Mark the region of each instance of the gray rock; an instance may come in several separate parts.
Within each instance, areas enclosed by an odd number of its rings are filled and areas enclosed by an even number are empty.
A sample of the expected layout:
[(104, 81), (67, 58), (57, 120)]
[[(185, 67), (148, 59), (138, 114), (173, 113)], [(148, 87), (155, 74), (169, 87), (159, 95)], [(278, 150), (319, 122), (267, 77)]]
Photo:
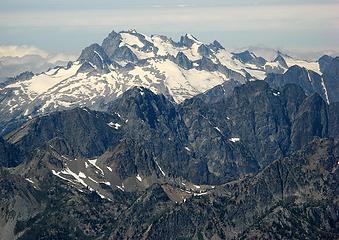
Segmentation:
[(333, 59), (333, 57), (327, 55), (323, 55), (325, 56), (320, 57), (318, 61), (319, 62), (320, 70), (323, 74), (326, 70), (326, 69), (331, 63)]
[(250, 52), (247, 49), (246, 51), (238, 53), (233, 53), (233, 57), (244, 63), (249, 63), (261, 66), (265, 65), (267, 61), (264, 58), (255, 56), (255, 54)]
[(213, 62), (212, 60), (206, 57), (202, 57), (202, 59), (197, 61), (198, 65), (197, 69), (201, 70), (212, 71), (217, 71), (218, 69), (218, 65), (214, 63)]
[(12, 167), (16, 166), (20, 163), (22, 162), (23, 157), (21, 154), (19, 149), (18, 149), (13, 145), (4, 140), (1, 136), (0, 139), (0, 167)]
[(180, 66), (184, 69), (188, 70), (192, 68), (193, 66), (193, 64), (183, 52), (178, 52), (178, 53), (174, 61)]
[(295, 65), (291, 67), (283, 74), (269, 74), (265, 80), (272, 87), (277, 89), (281, 89), (283, 87), (287, 84), (295, 84), (301, 86), (307, 95), (311, 95), (315, 93), (319, 94), (326, 102), (327, 100), (327, 87), (325, 91), (322, 82), (324, 78), (317, 73)]
[[(6, 136), (7, 141), (22, 150), (26, 155), (30, 155), (34, 150), (45, 145), (52, 145), (51, 141), (53, 140), (60, 152), (73, 157), (81, 156), (86, 157), (93, 157), (103, 153), (110, 146), (115, 144), (120, 139), (121, 129), (115, 129), (109, 126), (109, 122), (123, 124), (118, 116), (91, 111), (85, 108), (77, 108), (72, 110), (57, 112), (41, 117), (32, 119), (20, 128)], [(55, 129), (52, 131), (49, 129)]]
[(339, 102), (339, 57), (335, 57), (331, 62), (325, 69), (322, 77), (324, 82), (324, 85), (327, 91), (328, 99), (330, 103), (335, 102)]
[(138, 58), (137, 57), (133, 52), (131, 49), (126, 46), (122, 46), (118, 48), (114, 51), (112, 57), (114, 60), (115, 61), (126, 61), (132, 63), (136, 63), (138, 62)]
[(96, 70), (100, 72), (101, 73), (108, 72), (108, 67), (112, 62), (107, 55), (104, 50), (100, 45), (96, 44), (93, 44), (83, 50), (78, 60), (79, 62), (83, 64), (79, 70), (77, 71), (80, 72), (86, 72), (90, 70)]
[(276, 58), (275, 57), (274, 62), (276, 62), (281, 66), (286, 69), (288, 68), (288, 66), (285, 60), (282, 55), (278, 52), (278, 54)]
[(328, 124), (329, 128), (329, 136), (337, 140), (339, 139), (339, 103), (337, 102), (329, 105), (329, 118), (328, 116), (329, 122)]
[(315, 94), (305, 99), (295, 116), (294, 123), (292, 128), (291, 137), (291, 151), (298, 150), (306, 143), (311, 141), (317, 136), (321, 138), (328, 136), (328, 107), (326, 103), (319, 95)]
[(198, 51), (199, 54), (204, 57), (210, 57), (211, 55), (211, 51), (208, 46), (207, 46), (204, 44), (203, 44), (199, 46)]
[(209, 48), (216, 52), (217, 51), (224, 49), (226, 49), (216, 40), (214, 40), (213, 43), (212, 42), (209, 46)]
[(190, 35), (190, 37), (187, 33), (185, 36), (181, 36), (180, 40), (178, 44), (179, 46), (184, 47), (188, 47), (188, 48), (192, 47), (192, 46), (195, 42), (195, 40), (198, 41), (196, 38)]
[[(333, 104), (327, 105), (319, 95), (306, 96), (301, 87), (293, 84), (286, 84), (280, 91), (273, 89), (264, 81), (253, 81), (240, 86), (223, 85), (177, 105), (162, 95), (157, 95), (147, 89), (138, 87), (132, 88), (107, 106), (107, 113), (97, 112), (86, 109), (76, 109), (59, 112), (33, 119), (7, 136), (8, 142), (23, 150), (29, 158), (9, 172), (0, 168), (0, 233), (11, 238), (19, 236), (23, 239), (176, 239), (187, 237), (195, 239), (251, 239), (255, 238), (272, 239), (336, 239), (338, 217), (337, 194), (339, 146), (334, 140), (318, 138), (335, 134), (338, 128), (337, 107)], [(86, 188), (68, 174), (62, 174), (63, 179), (54, 175), (51, 170), (64, 170), (71, 167), (77, 156), (80, 163), (88, 158), (97, 158), (97, 165), (112, 167), (112, 172), (105, 170), (98, 181), (103, 182), (117, 178), (126, 182), (126, 191), (117, 190), (114, 186), (106, 186), (110, 199), (101, 198), (95, 189)], [(138, 173), (143, 177), (143, 190), (135, 179)], [(0, 149), (8, 144), (0, 140)], [(119, 123), (118, 127), (110, 126), (110, 122)], [(76, 175), (82, 169), (73, 169)], [(195, 187), (191, 184), (208, 185)]]
[(101, 46), (112, 61), (114, 60), (112, 56), (113, 56), (114, 52), (118, 49), (121, 42), (121, 36), (117, 33), (114, 31), (112, 31), (103, 41)]
[(207, 91), (203, 93), (196, 96), (196, 98), (201, 98), (205, 103), (210, 104), (216, 103), (223, 99), (224, 98), (230, 96), (233, 92), (234, 88), (241, 85), (242, 84), (237, 81), (231, 80), (229, 80), (220, 85), (218, 85)]

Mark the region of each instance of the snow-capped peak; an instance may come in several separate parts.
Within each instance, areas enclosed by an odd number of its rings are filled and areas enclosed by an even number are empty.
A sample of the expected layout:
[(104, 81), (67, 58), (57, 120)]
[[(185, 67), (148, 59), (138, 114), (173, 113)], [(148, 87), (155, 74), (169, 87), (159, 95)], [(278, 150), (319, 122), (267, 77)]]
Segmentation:
[(136, 29), (130, 29), (126, 32), (134, 33), (137, 33)]
[(197, 43), (201, 43), (198, 39), (191, 34), (187, 33), (186, 36), (187, 38), (196, 42)]
[[(204, 44), (190, 34), (183, 35), (177, 42), (166, 36), (154, 35), (150, 37), (133, 30), (117, 32), (112, 31), (104, 40), (101, 45), (93, 44), (83, 50), (78, 60), (67, 67), (58, 67), (40, 74), (34, 75), (30, 78), (15, 81), (2, 87), (0, 92), (5, 98), (0, 104), (0, 114), (9, 118), (20, 115), (30, 116), (72, 107), (85, 106), (98, 110), (106, 103), (118, 97), (128, 89), (134, 86), (143, 86), (157, 93), (161, 93), (179, 102), (208, 90), (231, 79), (243, 83), (251, 79), (265, 79), (267, 72), (284, 72), (288, 68), (279, 62), (270, 62), (250, 52), (236, 54), (226, 50), (216, 41), (211, 44)], [(288, 66), (296, 64), (311, 70), (316, 71), (320, 68), (317, 62), (307, 62), (283, 56)]]

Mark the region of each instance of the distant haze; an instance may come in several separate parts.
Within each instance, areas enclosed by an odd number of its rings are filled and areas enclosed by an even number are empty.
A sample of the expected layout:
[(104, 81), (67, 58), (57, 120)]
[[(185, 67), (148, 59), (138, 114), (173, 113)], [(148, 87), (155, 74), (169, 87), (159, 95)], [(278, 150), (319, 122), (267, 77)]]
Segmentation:
[[(105, 36), (113, 30), (135, 29), (139, 32), (147, 34), (162, 34), (177, 39), (186, 32), (191, 33), (204, 42), (210, 42), (217, 38), (227, 49), (239, 49), (245, 47), (263, 47), (294, 51), (306, 57), (315, 57), (324, 53), (336, 54), (339, 50), (339, 0), (311, 0), (295, 1), (289, 0), (283, 1), (271, 0), (239, 1), (211, 0), (207, 1), (197, 0), (173, 0), (169, 1), (153, 0), (138, 0), (126, 1), (104, 0), (97, 1), (81, 0), (24, 0), (2, 0), (0, 4), (0, 45), (28, 45), (52, 53), (63, 53), (78, 55), (81, 49), (94, 42), (100, 43)], [(7, 54), (2, 52), (2, 56)]]

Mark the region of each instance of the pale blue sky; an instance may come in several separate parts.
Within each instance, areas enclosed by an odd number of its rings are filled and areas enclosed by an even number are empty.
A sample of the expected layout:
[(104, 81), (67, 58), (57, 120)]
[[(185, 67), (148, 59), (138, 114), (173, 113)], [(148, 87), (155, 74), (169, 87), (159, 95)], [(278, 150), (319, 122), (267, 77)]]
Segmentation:
[(305, 51), (339, 50), (339, 0), (305, 0), (299, 1), (285, 0), (246, 0), (242, 1), (232, 0), (173, 0), (169, 1), (153, 0), (132, 0), (128, 1), (102, 0), (91, 1), (87, 0), (0, 0), (0, 45), (32, 45), (50, 52), (61, 52), (78, 54), (80, 50), (91, 43), (96, 42), (100, 43), (107, 34), (114, 29), (116, 31), (133, 28), (140, 32), (148, 34), (164, 34), (177, 39), (186, 32), (191, 33), (204, 42), (210, 42), (217, 38), (226, 48), (232, 49), (249, 46), (265, 46), (273, 48), (286, 49)]

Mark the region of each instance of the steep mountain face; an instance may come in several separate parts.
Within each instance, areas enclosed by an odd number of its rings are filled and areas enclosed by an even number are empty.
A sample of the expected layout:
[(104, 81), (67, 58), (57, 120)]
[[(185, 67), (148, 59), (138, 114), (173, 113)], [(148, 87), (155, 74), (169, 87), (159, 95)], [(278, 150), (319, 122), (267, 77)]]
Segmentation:
[[(298, 239), (311, 237), (320, 238), (331, 238), (331, 228), (335, 227), (336, 216), (338, 208), (335, 203), (337, 187), (335, 185), (338, 172), (337, 162), (338, 156), (337, 146), (330, 141), (318, 139), (305, 147), (300, 151), (288, 157), (274, 162), (248, 182), (244, 181), (242, 184), (247, 185), (247, 187), (242, 188), (245, 194), (240, 194), (243, 201), (244, 210), (243, 214), (237, 214), (238, 220), (242, 220), (247, 223), (249, 218), (247, 211), (252, 208), (256, 214), (251, 216), (255, 217), (251, 220), (256, 222), (246, 230), (242, 237), (244, 239), (250, 239), (255, 236), (261, 238), (267, 239), (294, 238)], [(258, 219), (255, 215), (261, 212), (265, 212), (262, 218)], [(322, 180), (322, 173), (329, 180), (327, 181)], [(254, 198), (257, 203), (252, 205), (251, 202)], [(315, 224), (320, 227), (314, 228)], [(275, 204), (271, 205), (273, 201)]]
[[(128, 137), (135, 140), (123, 147), (133, 146), (145, 153), (142, 157), (149, 162), (145, 165), (159, 165), (161, 169), (160, 173), (164, 176), (173, 176), (177, 177), (182, 176), (195, 182), (210, 184), (230, 179), (246, 172), (253, 172), (257, 167), (256, 162), (252, 160), (248, 153), (248, 151), (240, 146), (234, 146), (228, 142), (210, 122), (202, 116), (199, 116), (194, 126), (188, 125), (179, 107), (179, 109), (162, 96), (156, 96), (148, 90), (142, 89), (134, 89), (134, 91), (128, 91), (119, 99), (113, 102), (109, 109), (112, 113), (118, 111), (124, 118), (129, 120), (126, 124), (128, 131)], [(219, 172), (212, 173), (208, 168), (206, 150), (212, 153), (215, 149), (215, 154), (208, 157), (222, 161), (230, 161), (230, 166), (226, 165), (221, 168)], [(199, 148), (200, 141), (204, 134), (206, 143)], [(241, 168), (237, 165), (244, 165), (242, 172), (237, 171)], [(124, 150), (123, 155), (130, 153), (130, 150)], [(190, 114), (193, 114), (196, 109), (190, 109)], [(192, 139), (192, 134), (196, 135), (193, 142)], [(202, 133), (196, 134), (195, 131), (199, 131)], [(144, 161), (141, 159), (135, 162)], [(178, 159), (174, 162), (172, 159)], [(240, 162), (235, 164), (236, 160)], [(198, 135), (201, 136), (198, 140)]]
[(307, 95), (311, 95), (314, 93), (318, 94), (329, 104), (331, 100), (334, 101), (329, 96), (329, 92), (334, 91), (327, 87), (327, 82), (324, 77), (324, 75), (322, 76), (317, 73), (295, 65), (290, 68), (283, 74), (271, 74), (265, 79), (270, 85), (272, 87), (276, 89), (280, 89), (287, 84), (295, 84), (301, 86)]
[(244, 63), (248, 63), (261, 66), (264, 66), (267, 62), (264, 58), (255, 56), (255, 54), (249, 52), (249, 51), (245, 51), (243, 52), (234, 54), (234, 58), (239, 60)]
[(324, 84), (328, 90), (328, 98), (330, 102), (339, 102), (339, 83), (338, 85), (339, 79), (339, 57), (335, 57), (326, 68), (323, 74)]
[(282, 67), (287, 68), (288, 68), (288, 66), (283, 56), (279, 53), (275, 59), (274, 58), (274, 62), (278, 62)]
[(323, 74), (325, 72), (326, 68), (330, 65), (333, 60), (333, 57), (327, 55), (323, 55), (325, 56), (320, 57), (318, 61), (319, 63), (320, 70)]
[(82, 51), (80, 56), (78, 60), (80, 64), (82, 64), (78, 71), (79, 72), (85, 72), (83, 73), (89, 72), (96, 71), (100, 73), (105, 73), (109, 72), (109, 65), (112, 63), (110, 59), (107, 55), (104, 50), (100, 45), (96, 44), (92, 44), (92, 45), (86, 48)]
[[(186, 125), (190, 126), (197, 122), (201, 123), (203, 118), (223, 136), (227, 142), (231, 142), (234, 146), (242, 146), (250, 152), (249, 156), (256, 160), (259, 166), (263, 167), (275, 159), (285, 156), (291, 152), (299, 149), (316, 136), (323, 137), (327, 137), (332, 130), (328, 131), (329, 114), (327, 104), (317, 95), (306, 97), (301, 88), (294, 85), (287, 85), (280, 91), (269, 88), (265, 82), (256, 81), (235, 88), (233, 94), (212, 105), (206, 104), (199, 99), (199, 96), (185, 102), (181, 110)], [(201, 141), (206, 144), (214, 155), (216, 151), (212, 146), (219, 146), (212, 143), (209, 147), (209, 141), (206, 141), (206, 136), (211, 136), (211, 134), (203, 132), (205, 128), (193, 128), (189, 133), (195, 132), (201, 134)], [(197, 141), (197, 135), (192, 134), (191, 138)], [(195, 149), (202, 151), (203, 147), (199, 146)], [(205, 157), (211, 161), (216, 161), (211, 157)], [(216, 169), (221, 169), (217, 164)], [(332, 113), (332, 117), (337, 113)]]
[(339, 113), (339, 103), (332, 103), (329, 107), (329, 133), (330, 137), (331, 137), (337, 140), (339, 139)]
[(334, 136), (338, 128), (338, 109), (336, 104), (327, 105), (319, 95), (306, 96), (302, 88), (289, 83), (279, 91), (271, 88), (263, 81), (254, 81), (240, 86), (222, 85), (177, 105), (163, 95), (158, 95), (143, 87), (130, 88), (120, 97), (105, 106), (106, 112), (99, 112), (83, 108), (61, 111), (34, 118), (18, 129), (8, 134), (2, 142), (24, 153), (26, 160), (17, 162), (6, 159), (14, 168), (0, 170), (0, 193), (7, 195), (1, 199), (0, 232), (4, 238), (33, 239), (49, 238), (62, 239), (132, 239), (176, 239), (187, 236), (193, 238), (249, 239), (256, 237), (267, 239), (306, 238), (307, 233), (317, 238), (338, 238), (335, 224), (338, 218), (337, 194), (338, 158), (338, 144), (333, 140), (324, 138)]
[(315, 136), (324, 137), (328, 136), (328, 109), (326, 104), (319, 95), (313, 95), (309, 97), (303, 102), (295, 116), (295, 122), (292, 127), (291, 137), (292, 139), (292, 150), (297, 150), (301, 148), (305, 143), (313, 139)]
[[(288, 85), (280, 92), (272, 89), (262, 80), (234, 88), (232, 94), (226, 95), (222, 91), (218, 102), (204, 102), (204, 98), (200, 95), (177, 106), (162, 95), (157, 95), (147, 89), (139, 87), (130, 89), (106, 107), (108, 112), (112, 115), (81, 109), (59, 112), (31, 120), (18, 130), (8, 135), (6, 140), (28, 154), (37, 148), (51, 147), (61, 155), (70, 158), (98, 159), (98, 164), (107, 165), (115, 171), (120, 183), (139, 176), (167, 177), (183, 177), (195, 183), (211, 185), (223, 183), (256, 172), (274, 160), (287, 155), (290, 151), (299, 149), (316, 136), (327, 138), (329, 121), (328, 105), (318, 96), (306, 97), (301, 89), (293, 85)], [(80, 162), (82, 168), (86, 164)]]
[(113, 31), (103, 41), (101, 45), (93, 44), (83, 50), (77, 61), (71, 62), (66, 66), (54, 68), (42, 73), (14, 79), (0, 87), (0, 124), (1, 128), (7, 127), (2, 136), (17, 127), (21, 121), (25, 121), (32, 117), (70, 108), (86, 106), (95, 110), (106, 110), (102, 107), (116, 98), (133, 86), (141, 86), (146, 87), (157, 93), (161, 93), (178, 103), (226, 82), (232, 80), (242, 83), (255, 79), (264, 79), (268, 73), (283, 73), (293, 65), (298, 65), (320, 73), (318, 62), (313, 63), (297, 60), (285, 55), (280, 55), (275, 61), (270, 62), (249, 52), (237, 53), (231, 53), (224, 49), (219, 42), (215, 41), (210, 44), (204, 44), (188, 33), (177, 42), (165, 36), (147, 36), (132, 30), (117, 33)]
[(120, 127), (123, 123), (118, 115), (110, 115), (99, 112), (93, 112), (85, 108), (76, 108), (71, 110), (52, 113), (52, 114), (32, 119), (20, 128), (6, 136), (7, 141), (14, 145), (26, 153), (26, 155), (30, 153), (35, 149), (48, 144), (55, 148), (61, 153), (74, 157), (80, 156), (87, 157), (92, 157), (101, 154), (110, 146), (119, 140), (120, 132)]
[[(69, 186), (65, 181), (52, 175), (47, 176), (39, 185), (34, 180), (26, 181), (17, 176), (2, 173), (1, 179), (8, 182), (17, 177), (15, 194), (21, 196), (21, 192), (30, 191), (25, 197), (26, 211), (15, 209), (17, 219), (11, 215), (2, 215), (1, 221), (8, 223), (10, 218), (12, 225), (9, 229), (20, 235), (20, 239), (40, 239), (45, 237), (57, 239), (93, 239), (97, 238), (110, 239), (127, 239), (131, 238), (156, 239), (162, 238), (173, 239), (184, 237), (196, 238), (247, 239), (259, 238), (268, 239), (306, 239), (310, 238), (323, 239), (336, 239), (338, 235), (336, 223), (338, 219), (337, 193), (338, 159), (338, 145), (327, 139), (317, 139), (299, 151), (285, 158), (274, 161), (256, 175), (222, 185), (203, 193), (187, 196), (182, 190), (183, 186), (166, 183), (156, 184), (142, 192), (123, 192), (119, 190), (112, 191), (113, 196), (109, 201), (88, 190), (79, 191)], [(3, 204), (2, 213), (13, 210), (13, 201), (23, 201), (7, 197), (13, 188), (8, 188), (6, 184), (1, 184), (2, 193), (6, 193), (6, 198), (0, 198), (10, 204)], [(180, 194), (184, 196), (183, 201), (176, 203), (172, 198)], [(7, 235), (1, 232), (6, 237), (12, 231), (7, 230)], [(46, 165), (46, 158), (41, 163)]]
[[(98, 182), (108, 182), (115, 186), (131, 185), (133, 190), (137, 179), (149, 178), (140, 187), (150, 186), (156, 179), (178, 178), (182, 177), (197, 184), (216, 185), (257, 172), (276, 159), (281, 158), (299, 149), (316, 137), (330, 137), (337, 131), (337, 105), (328, 106), (318, 95), (306, 96), (300, 87), (293, 85), (286, 85), (280, 92), (271, 88), (263, 81), (256, 81), (240, 86), (236, 86), (232, 92), (219, 91), (224, 85), (177, 105), (162, 95), (157, 95), (145, 88), (137, 87), (128, 90), (119, 98), (106, 106), (107, 113), (93, 111), (86, 108), (81, 108), (53, 113), (45, 116), (34, 118), (17, 130), (7, 135), (6, 140), (28, 156), (35, 158), (39, 151), (55, 152), (59, 163), (49, 169), (55, 171), (56, 175), (64, 176), (63, 168), (69, 168), (70, 172), (81, 172), (91, 174), (91, 178)], [(101, 175), (115, 176), (111, 182)], [(210, 100), (212, 91), (215, 95), (216, 102)], [(70, 158), (74, 164), (65, 165)], [(129, 183), (131, 178), (135, 183)]]
[(43, 210), (43, 204), (40, 200), (41, 193), (34, 189), (28, 181), (19, 176), (10, 174), (0, 168), (0, 207), (1, 205), (0, 214), (0, 239), (15, 239), (15, 232), (16, 224), (20, 221), (27, 221), (30, 219), (35, 217), (42, 208)]
[(153, 175), (163, 177), (172, 175), (181, 176), (186, 171), (185, 167), (187, 166), (190, 157), (187, 151), (184, 147), (187, 141), (186, 136), (187, 129), (176, 109), (175, 105), (162, 95), (156, 95), (148, 89), (138, 87), (129, 90), (122, 95), (122, 97), (111, 103), (107, 110), (112, 113), (118, 113), (125, 121), (125, 131), (124, 140), (121, 142), (109, 152), (107, 162), (116, 166), (120, 177), (124, 179), (128, 177), (143, 176)]
[(233, 80), (230, 80), (220, 85), (218, 85), (203, 93), (198, 95), (195, 97), (196, 99), (200, 98), (203, 102), (210, 104), (218, 102), (224, 98), (229, 96), (233, 93), (234, 87), (242, 85), (238, 82)]
[[(338, 208), (335, 203), (335, 187), (337, 167), (336, 162), (336, 150), (331, 143), (317, 141), (296, 154), (287, 158), (274, 162), (256, 176), (237, 182), (224, 185), (221, 193), (217, 190), (213, 193), (201, 199), (192, 199), (171, 211), (167, 211), (147, 232), (147, 238), (156, 239), (162, 236), (171, 236), (171, 239), (176, 239), (184, 236), (193, 238), (250, 239), (256, 238), (271, 239), (279, 239), (292, 238), (299, 239), (312, 237), (317, 238), (330, 238), (336, 236), (335, 229)], [(321, 172), (312, 169), (322, 169), (322, 173), (327, 176), (328, 182), (321, 181)], [(321, 188), (317, 187), (320, 181)], [(320, 160), (324, 156), (324, 161)]]
[(23, 157), (22, 154), (19, 149), (17, 149), (14, 145), (9, 143), (2, 138), (0, 136), (0, 167), (13, 167), (19, 164), (21, 161)]

